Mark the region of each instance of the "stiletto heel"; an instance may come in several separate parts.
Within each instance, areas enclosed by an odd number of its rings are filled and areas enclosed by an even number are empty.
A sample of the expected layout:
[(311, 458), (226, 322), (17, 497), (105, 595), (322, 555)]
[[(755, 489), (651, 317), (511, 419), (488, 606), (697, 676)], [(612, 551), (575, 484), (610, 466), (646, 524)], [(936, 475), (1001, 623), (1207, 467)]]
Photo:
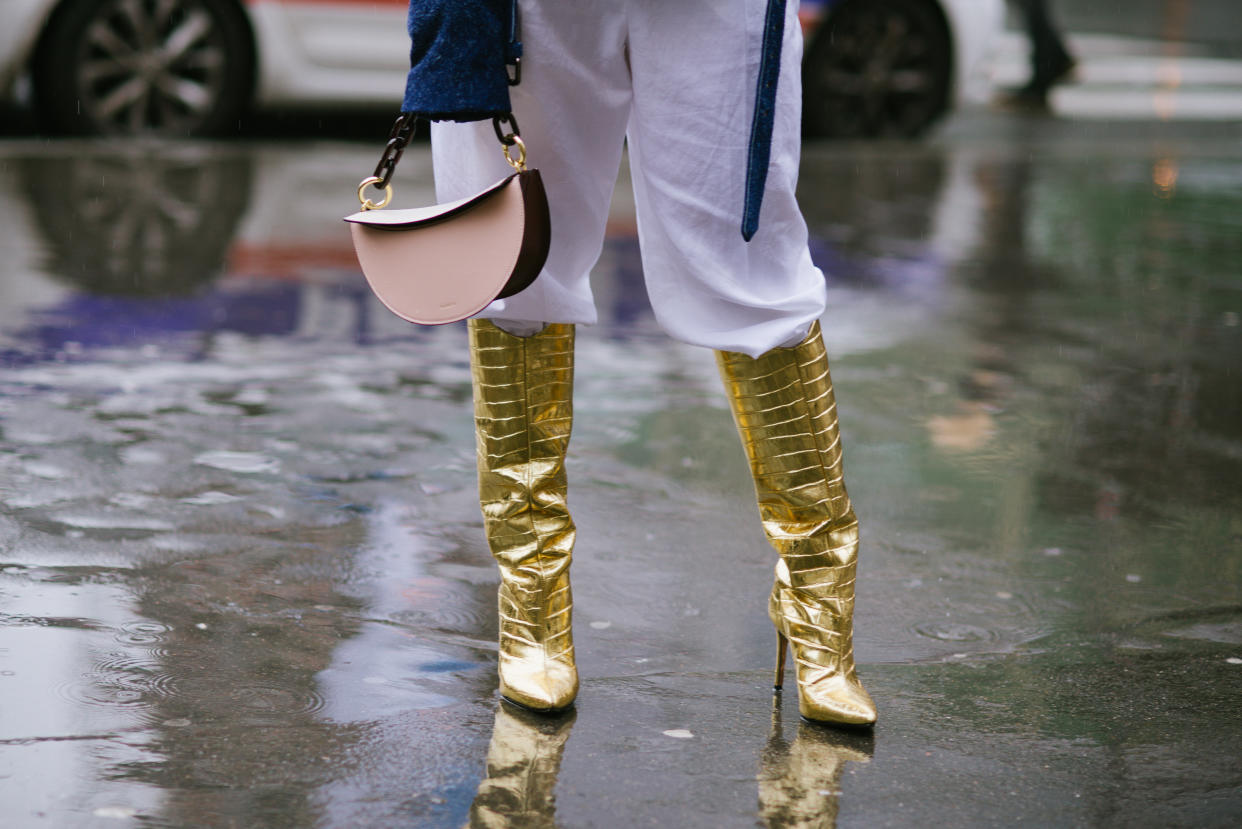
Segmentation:
[(774, 692), (779, 692), (783, 686), (783, 679), (785, 668), (787, 649), (787, 639), (782, 632), (777, 631), (778, 637), (778, 650), (774, 686)]

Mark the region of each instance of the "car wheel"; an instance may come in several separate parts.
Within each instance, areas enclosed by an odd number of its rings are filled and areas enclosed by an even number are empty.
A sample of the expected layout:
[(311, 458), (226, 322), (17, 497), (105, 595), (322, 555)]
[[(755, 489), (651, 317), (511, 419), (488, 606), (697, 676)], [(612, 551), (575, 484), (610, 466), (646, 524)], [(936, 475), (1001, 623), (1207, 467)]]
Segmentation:
[(952, 76), (952, 42), (941, 12), (930, 0), (844, 0), (833, 6), (807, 50), (803, 65), (804, 130), (809, 136), (838, 137), (917, 136), (947, 110)]
[(83, 134), (120, 134), (197, 135), (218, 133), (234, 124), (249, 103), (253, 82), (253, 47), (245, 14), (234, 0), (68, 0), (53, 15), (37, 50), (33, 69), (36, 106), (45, 125), (53, 131)]

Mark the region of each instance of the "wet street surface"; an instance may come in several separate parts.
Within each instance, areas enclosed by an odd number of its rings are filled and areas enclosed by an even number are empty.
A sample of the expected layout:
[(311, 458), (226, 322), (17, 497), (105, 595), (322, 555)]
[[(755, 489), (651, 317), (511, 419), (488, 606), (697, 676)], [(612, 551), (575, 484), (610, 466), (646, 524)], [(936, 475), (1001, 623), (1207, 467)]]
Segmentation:
[[(863, 526), (855, 639), (861, 674), (881, 712), (873, 734), (801, 723), (793, 688), (773, 707), (774, 632), (764, 610), (776, 557), (762, 537), (750, 481), (710, 352), (666, 340), (646, 304), (627, 182), (623, 176), (595, 283), (602, 324), (579, 330), (569, 501), (580, 528), (573, 572), (581, 695), (573, 713), (556, 719), (527, 714), (496, 701), (496, 577), (477, 510), (465, 327), (415, 328), (390, 315), (365, 290), (341, 219), (379, 150), (377, 142), (178, 144), (8, 141), (0, 146), (0, 789), (7, 827), (908, 826), (916, 825), (1233, 826), (1242, 818), (1242, 151), (1236, 126), (1187, 131), (1050, 127), (1005, 120), (952, 127), (932, 143), (808, 146), (801, 196), (832, 299), (823, 324), (840, 403), (848, 482)], [(433, 201), (426, 146), (408, 152), (396, 182), (401, 206)]]

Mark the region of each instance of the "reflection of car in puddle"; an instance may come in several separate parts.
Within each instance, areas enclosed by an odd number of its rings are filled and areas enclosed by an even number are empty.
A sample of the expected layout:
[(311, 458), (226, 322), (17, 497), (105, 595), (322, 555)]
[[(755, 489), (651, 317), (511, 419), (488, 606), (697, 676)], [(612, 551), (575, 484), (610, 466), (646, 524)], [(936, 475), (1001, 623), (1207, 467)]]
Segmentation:
[[(255, 158), (254, 152), (213, 152), (195, 146), (158, 144), (136, 149), (111, 146), (71, 156), (57, 155), (15, 159), (20, 191), (43, 244), (31, 263), (16, 263), (9, 293), (23, 308), (3, 321), (11, 333), (19, 325), (22, 356), (9, 352), (8, 361), (38, 360), (88, 347), (158, 344), (178, 335), (231, 331), (246, 334), (292, 334), (298, 327), (304, 290), (295, 281), (236, 278), (236, 257), (241, 249), (244, 263), (271, 266), (273, 258), (261, 245), (238, 243), (253, 193)], [(49, 198), (50, 183), (55, 183), (55, 198)], [(51, 286), (71, 286), (68, 294)]]
[(153, 153), (140, 147), (119, 152), (113, 149), (68, 157), (49, 156), (23, 160), (20, 169), (29, 204), (50, 248), (49, 270), (92, 293), (128, 296), (162, 296), (186, 294), (217, 276), (249, 198), (252, 160), (247, 154), (209, 155), (184, 146)]
[[(11, 212), (16, 223), (30, 215), (36, 228), (25, 235), (45, 240), (32, 251), (17, 251), (10, 284), (0, 288), (9, 297), (0, 328), (19, 340), (7, 360), (42, 360), (79, 348), (177, 345), (189, 357), (202, 352), (216, 331), (371, 342), (396, 338), (420, 340), (440, 336), (434, 329), (411, 326), (385, 312), (369, 296), (339, 217), (348, 210), (343, 171), (370, 167), (370, 149), (321, 149), (292, 155), (279, 148), (211, 150), (203, 146), (153, 143), (137, 151), (114, 145), (48, 157), (17, 157), (10, 163), (24, 207), (6, 212), (0, 187), (0, 213)], [(968, 203), (950, 195), (969, 179), (947, 172), (944, 157), (934, 153), (904, 166), (901, 188), (876, 187), (874, 165), (855, 165), (865, 200), (806, 199), (814, 259), (827, 271), (835, 309), (860, 307), (859, 331), (838, 344), (848, 349), (875, 347), (875, 330), (909, 332), (910, 324), (888, 325), (894, 313), (931, 317), (926, 313), (950, 257), (941, 227), (963, 227), (960, 214), (951, 224), (934, 219), (939, 202)], [(662, 339), (646, 298), (633, 213), (619, 200), (593, 280), (603, 334), (610, 339)], [(409, 156), (402, 198), (412, 203), (432, 201), (429, 156), (423, 152)], [(857, 229), (857, 211), (888, 215), (898, 210), (911, 221), (892, 224), (882, 240)], [(819, 177), (840, 183), (841, 164), (814, 156), (807, 161), (807, 193)], [(892, 302), (892, 294), (918, 295), (919, 301)], [(58, 199), (48, 199), (49, 182), (59, 182)], [(855, 324), (844, 320), (834, 336)], [(617, 192), (629, 191), (624, 179)]]

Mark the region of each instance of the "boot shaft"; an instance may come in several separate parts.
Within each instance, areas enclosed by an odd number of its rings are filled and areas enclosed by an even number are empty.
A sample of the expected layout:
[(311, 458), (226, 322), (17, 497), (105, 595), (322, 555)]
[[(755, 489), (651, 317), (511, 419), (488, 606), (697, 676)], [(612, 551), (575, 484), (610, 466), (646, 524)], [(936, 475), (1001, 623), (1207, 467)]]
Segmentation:
[(569, 569), (577, 530), (567, 507), (567, 479), (564, 462), (571, 431), (574, 335), (573, 325), (550, 325), (530, 337), (513, 336), (484, 319), (469, 322), (480, 501), (488, 543), (500, 570), (501, 582), (498, 592), (500, 694), (519, 705), (542, 711), (562, 709), (573, 702), (578, 686), (571, 627), (572, 608)]

